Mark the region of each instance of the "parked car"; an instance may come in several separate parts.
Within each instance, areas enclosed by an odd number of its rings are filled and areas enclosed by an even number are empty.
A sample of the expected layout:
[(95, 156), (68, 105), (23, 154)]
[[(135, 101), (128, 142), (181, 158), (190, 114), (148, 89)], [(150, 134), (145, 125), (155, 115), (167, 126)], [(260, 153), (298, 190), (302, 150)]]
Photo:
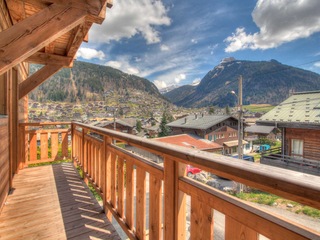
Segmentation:
[(194, 167), (190, 165), (187, 165), (186, 172), (188, 177), (193, 177), (193, 175), (201, 172), (202, 170), (198, 168)]

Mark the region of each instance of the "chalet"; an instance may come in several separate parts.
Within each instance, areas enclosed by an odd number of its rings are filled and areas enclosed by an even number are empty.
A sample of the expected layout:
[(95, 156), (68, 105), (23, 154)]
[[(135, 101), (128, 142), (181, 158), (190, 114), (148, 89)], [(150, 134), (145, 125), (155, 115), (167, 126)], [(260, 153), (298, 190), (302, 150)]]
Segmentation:
[[(233, 154), (237, 153), (238, 145), (238, 132), (237, 128), (238, 120), (232, 116), (226, 115), (206, 115), (202, 114), (200, 115), (194, 114), (177, 120), (166, 125), (172, 129), (171, 135), (188, 134), (192, 134), (217, 143), (224, 146), (223, 154)], [(244, 153), (250, 152), (250, 145), (247, 141), (243, 141), (244, 147)]]
[(249, 126), (244, 129), (245, 138), (251, 136), (257, 136), (257, 139), (264, 138), (268, 139), (272, 141), (276, 141), (277, 140), (278, 132), (276, 127), (274, 126), (267, 126), (255, 125), (251, 125), (253, 126)]
[(130, 134), (136, 134), (136, 119), (132, 118), (125, 118), (123, 119), (117, 119), (114, 121), (107, 121), (96, 123), (95, 126), (113, 130), (115, 129), (117, 131)]
[[(276, 107), (261, 117), (257, 122), (257, 124), (265, 126), (270, 126), (270, 128), (279, 128), (282, 133), (282, 148), (270, 155), (266, 155), (262, 157), (262, 163), (276, 164), (286, 167), (291, 167), (287, 165), (292, 161), (293, 169), (298, 169), (303, 170), (303, 164), (307, 169), (304, 170), (307, 172), (315, 170), (320, 176), (320, 167), (318, 163), (320, 163), (320, 91), (315, 91), (311, 92), (305, 92), (295, 93)], [(306, 163), (306, 162), (310, 162), (310, 166)], [(297, 164), (297, 162), (301, 162), (301, 164)]]
[[(186, 165), (190, 164), (205, 171), (243, 183), (253, 188), (260, 189), (315, 208), (320, 209), (320, 182), (318, 177), (302, 174), (298, 175), (291, 171), (243, 161), (236, 161), (229, 157), (164, 143), (78, 122), (54, 123), (42, 122), (32, 123), (28, 122), (28, 94), (52, 75), (64, 67), (71, 67), (77, 51), (83, 41), (88, 41), (88, 32), (92, 25), (103, 21), (108, 7), (112, 6), (112, 0), (0, 0), (0, 238), (13, 239), (120, 239), (112, 224), (112, 220), (116, 220), (129, 239), (187, 239), (187, 231), (191, 239), (213, 239), (216, 216), (213, 212), (218, 211), (224, 215), (224, 220), (221, 228), (226, 239), (257, 239), (263, 236), (270, 239), (320, 239), (320, 233), (234, 197), (192, 180), (186, 177)], [(123, 148), (124, 143), (162, 157), (164, 164), (158, 165)], [(31, 168), (27, 167), (33, 163), (52, 162), (61, 154), (70, 158), (73, 162)], [(29, 76), (29, 62), (43, 64), (41, 69)], [(102, 209), (88, 188), (89, 182), (101, 198)], [(207, 135), (222, 126), (217, 123), (209, 126), (209, 132), (193, 128)], [(230, 127), (236, 127), (235, 119), (229, 118), (219, 122)], [(37, 142), (37, 134), (40, 134), (40, 142), (38, 147)], [(64, 129), (58, 128), (58, 124), (69, 127)], [(75, 165), (82, 171), (80, 176)]]

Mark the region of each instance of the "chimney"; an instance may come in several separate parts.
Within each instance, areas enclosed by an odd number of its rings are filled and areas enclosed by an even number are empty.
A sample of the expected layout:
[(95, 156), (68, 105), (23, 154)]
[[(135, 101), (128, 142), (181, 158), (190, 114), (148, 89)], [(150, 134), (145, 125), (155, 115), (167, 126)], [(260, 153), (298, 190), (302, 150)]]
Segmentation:
[(187, 122), (187, 118), (185, 118), (185, 125)]
[(202, 119), (204, 117), (204, 113), (202, 113)]
[(196, 113), (195, 115), (195, 119), (198, 119), (198, 117)]

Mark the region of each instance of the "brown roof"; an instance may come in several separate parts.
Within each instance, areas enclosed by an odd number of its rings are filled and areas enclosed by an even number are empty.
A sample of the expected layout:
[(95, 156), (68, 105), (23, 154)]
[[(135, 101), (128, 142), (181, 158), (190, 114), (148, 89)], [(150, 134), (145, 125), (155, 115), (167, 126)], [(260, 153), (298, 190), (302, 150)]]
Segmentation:
[(201, 150), (216, 149), (220, 149), (223, 147), (222, 146), (216, 143), (212, 142), (208, 140), (186, 134), (180, 134), (182, 135), (177, 135), (159, 138), (157, 138), (153, 139), (161, 142), (173, 144), (185, 147), (197, 149)]

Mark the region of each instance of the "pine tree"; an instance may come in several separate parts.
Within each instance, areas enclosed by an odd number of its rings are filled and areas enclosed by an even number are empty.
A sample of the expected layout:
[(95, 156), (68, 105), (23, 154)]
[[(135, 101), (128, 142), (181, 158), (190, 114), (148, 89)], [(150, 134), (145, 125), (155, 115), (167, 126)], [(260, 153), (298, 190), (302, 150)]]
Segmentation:
[(136, 128), (138, 132), (141, 132), (142, 128), (142, 124), (140, 120), (137, 120), (136, 124)]
[(167, 124), (173, 120), (173, 118), (171, 114), (166, 111), (164, 111), (162, 117), (161, 122), (159, 128), (160, 126), (160, 131), (158, 135), (160, 137), (168, 136), (171, 130), (170, 127), (166, 126)]
[(227, 115), (230, 115), (230, 109), (228, 104), (225, 109)]

